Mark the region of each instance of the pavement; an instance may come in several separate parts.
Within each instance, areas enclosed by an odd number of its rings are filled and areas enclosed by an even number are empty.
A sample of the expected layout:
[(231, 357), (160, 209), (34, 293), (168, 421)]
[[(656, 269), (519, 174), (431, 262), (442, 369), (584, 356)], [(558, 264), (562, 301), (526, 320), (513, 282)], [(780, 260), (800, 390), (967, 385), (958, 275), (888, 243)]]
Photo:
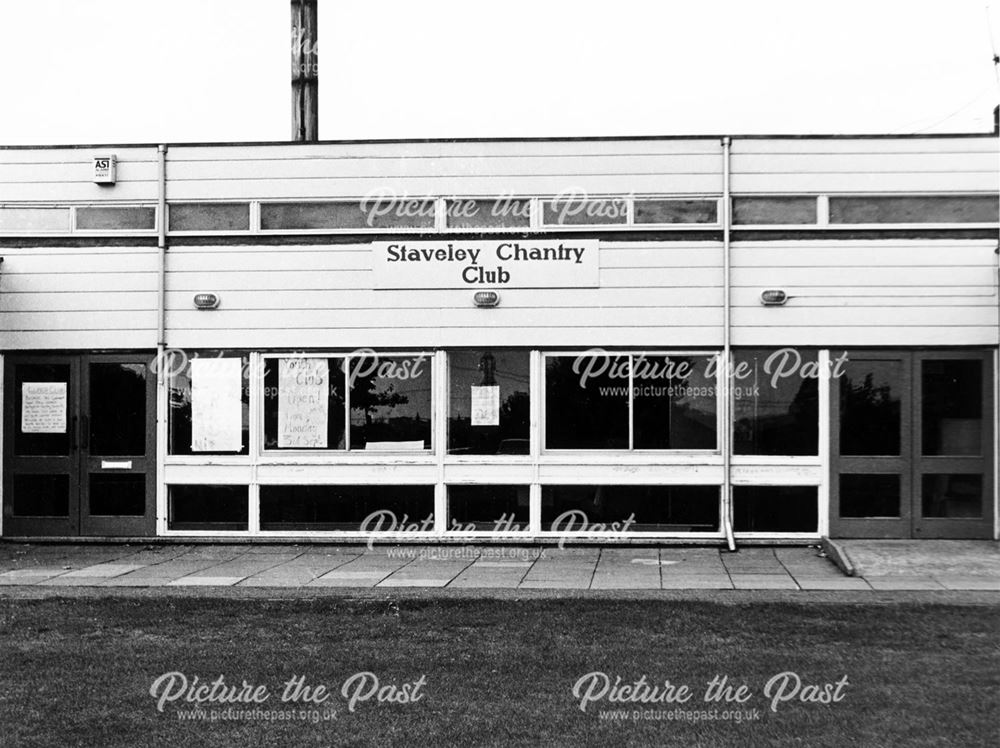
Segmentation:
[(836, 541), (836, 551), (855, 574), (849, 577), (818, 547), (743, 547), (734, 553), (707, 547), (525, 547), (478, 545), (344, 546), (236, 544), (127, 544), (85, 545), (0, 542), (0, 586), (28, 587), (57, 593), (59, 588), (281, 588), (290, 589), (341, 588), (384, 590), (443, 588), (459, 590), (542, 590), (610, 592), (632, 590), (922, 591), (966, 590), (1000, 592), (1000, 543), (993, 541)]

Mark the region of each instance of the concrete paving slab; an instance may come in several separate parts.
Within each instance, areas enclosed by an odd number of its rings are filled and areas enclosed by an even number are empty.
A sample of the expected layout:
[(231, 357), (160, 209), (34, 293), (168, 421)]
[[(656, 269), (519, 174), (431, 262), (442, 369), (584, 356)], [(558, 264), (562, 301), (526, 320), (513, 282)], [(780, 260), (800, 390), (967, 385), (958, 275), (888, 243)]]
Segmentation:
[(411, 577), (399, 578), (395, 576), (390, 576), (377, 584), (376, 587), (446, 587), (454, 577), (438, 578), (427, 578)]
[(166, 586), (172, 579), (165, 577), (142, 577), (134, 578), (129, 575), (125, 576), (115, 577), (101, 581), (98, 586), (107, 587), (155, 587)]
[(864, 579), (853, 577), (846, 577), (842, 575), (839, 577), (814, 577), (796, 576), (795, 579), (801, 589), (806, 590), (871, 590), (871, 588)]
[(944, 585), (929, 577), (882, 576), (863, 577), (874, 590), (884, 591), (897, 590), (940, 590), (945, 589)]
[(175, 579), (167, 583), (167, 586), (232, 586), (243, 580), (243, 577), (205, 576), (187, 576), (179, 579)]
[(1000, 578), (992, 578), (981, 576), (968, 576), (936, 575), (932, 578), (946, 588), (952, 590), (978, 590), (995, 591), (1000, 592)]
[(45, 578), (66, 573), (66, 569), (58, 568), (34, 567), (35, 568), (16, 569), (0, 573), (0, 579), (40, 578)]
[(858, 576), (876, 576), (895, 575), (912, 576), (925, 575), (980, 576), (1000, 578), (1000, 541), (980, 540), (835, 540), (854, 565)]
[(63, 577), (113, 577), (135, 571), (144, 567), (144, 564), (119, 564), (107, 563), (87, 567), (65, 573)]
[(37, 586), (57, 586), (61, 587), (82, 586), (96, 586), (106, 580), (106, 577), (68, 577), (64, 575), (60, 576), (44, 579), (37, 582)]
[(732, 580), (734, 589), (800, 589), (795, 581), (790, 576), (764, 575), (733, 575)]
[(589, 580), (586, 582), (579, 582), (572, 580), (524, 580), (518, 587), (522, 589), (562, 589), (585, 590), (589, 588)]
[(373, 588), (381, 578), (357, 579), (334, 578), (319, 578), (305, 584), (304, 587), (342, 587), (365, 588)]
[(661, 582), (661, 589), (733, 589), (733, 585), (728, 576), (698, 577), (673, 576), (668, 578), (664, 577)]
[(317, 578), (321, 580), (332, 579), (357, 579), (361, 580), (376, 579), (381, 579), (385, 577), (390, 573), (383, 570), (349, 570), (335, 569)]

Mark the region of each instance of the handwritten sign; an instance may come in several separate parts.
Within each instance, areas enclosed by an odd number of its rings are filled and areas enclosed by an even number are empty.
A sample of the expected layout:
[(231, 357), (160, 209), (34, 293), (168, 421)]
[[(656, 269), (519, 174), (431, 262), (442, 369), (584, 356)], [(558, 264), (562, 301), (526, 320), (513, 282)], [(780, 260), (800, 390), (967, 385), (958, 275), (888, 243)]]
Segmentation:
[(471, 426), (499, 426), (500, 406), (500, 386), (471, 386)]
[(192, 452), (239, 452), (242, 448), (242, 381), (243, 367), (241, 358), (200, 358), (191, 360), (192, 398)]
[(21, 433), (52, 434), (64, 434), (67, 430), (67, 384), (63, 382), (23, 382), (22, 386)]
[(597, 239), (560, 239), (469, 241), (418, 241), (372, 242), (371, 258), (373, 288), (378, 289), (445, 289), (599, 287), (599, 252)]
[(279, 363), (278, 434), (278, 447), (283, 448), (326, 448), (328, 444), (329, 367), (327, 359), (313, 358), (281, 358)]

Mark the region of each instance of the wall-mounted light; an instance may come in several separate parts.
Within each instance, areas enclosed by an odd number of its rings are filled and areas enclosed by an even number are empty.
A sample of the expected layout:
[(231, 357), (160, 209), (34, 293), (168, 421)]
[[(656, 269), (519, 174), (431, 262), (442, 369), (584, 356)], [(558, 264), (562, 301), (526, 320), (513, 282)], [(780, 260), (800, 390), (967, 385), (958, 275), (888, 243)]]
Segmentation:
[(474, 304), (478, 307), (494, 307), (498, 305), (500, 300), (499, 294), (495, 291), (479, 291), (474, 294)]
[(788, 295), (784, 290), (778, 289), (769, 289), (762, 291), (760, 295), (761, 303), (766, 306), (775, 306), (784, 305), (788, 299)]
[(221, 300), (217, 294), (209, 293), (199, 293), (195, 295), (193, 299), (195, 307), (200, 310), (210, 310), (218, 308)]

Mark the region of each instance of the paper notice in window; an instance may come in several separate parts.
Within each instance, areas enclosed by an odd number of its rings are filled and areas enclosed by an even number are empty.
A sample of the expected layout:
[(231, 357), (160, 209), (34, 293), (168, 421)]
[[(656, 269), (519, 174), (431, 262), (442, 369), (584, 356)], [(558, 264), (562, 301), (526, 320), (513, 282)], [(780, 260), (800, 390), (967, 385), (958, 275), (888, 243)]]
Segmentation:
[(50, 434), (65, 434), (67, 430), (67, 384), (63, 382), (23, 382), (22, 386), (21, 433)]
[(239, 452), (242, 448), (242, 358), (200, 358), (191, 360), (192, 397), (192, 452)]
[(279, 358), (278, 437), (278, 448), (326, 448), (328, 443), (329, 368), (327, 359), (309, 358)]
[(471, 386), (471, 426), (499, 426), (500, 406), (500, 397), (499, 386)]

